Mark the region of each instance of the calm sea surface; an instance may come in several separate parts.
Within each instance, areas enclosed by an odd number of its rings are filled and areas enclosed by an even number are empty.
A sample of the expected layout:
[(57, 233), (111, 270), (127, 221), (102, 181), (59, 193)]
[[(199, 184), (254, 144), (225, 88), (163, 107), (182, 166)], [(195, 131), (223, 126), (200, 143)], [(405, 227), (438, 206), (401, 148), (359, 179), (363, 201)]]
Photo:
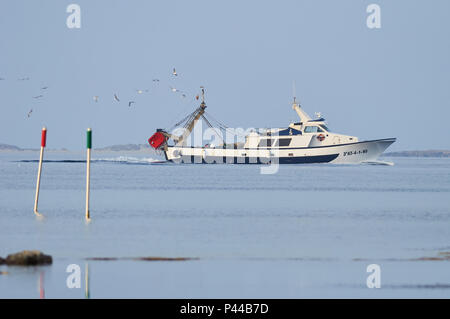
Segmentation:
[[(84, 222), (85, 188), (85, 163), (76, 162), (85, 158), (84, 152), (47, 152), (43, 166), (39, 210), (46, 218), (38, 220), (33, 214), (38, 152), (0, 152), (0, 257), (26, 249), (37, 249), (53, 256), (52, 266), (27, 268), (0, 266), (0, 298), (39, 298), (43, 292), (47, 298), (84, 298), (87, 285), (91, 298), (271, 298), (336, 297), (387, 298), (450, 297), (450, 163), (450, 159), (414, 158), (383, 158), (396, 165), (282, 165), (276, 175), (261, 175), (259, 165), (186, 165), (151, 163), (158, 157), (149, 153), (93, 152), (91, 170), (91, 223)], [(368, 289), (366, 283), (369, 264), (379, 264), (381, 271), (381, 289)], [(76, 263), (81, 269), (81, 288), (68, 289), (66, 267)], [(139, 261), (136, 257), (186, 257), (197, 259), (185, 261)], [(117, 260), (87, 260), (101, 257), (117, 258)], [(87, 267), (90, 280), (85, 282)]]

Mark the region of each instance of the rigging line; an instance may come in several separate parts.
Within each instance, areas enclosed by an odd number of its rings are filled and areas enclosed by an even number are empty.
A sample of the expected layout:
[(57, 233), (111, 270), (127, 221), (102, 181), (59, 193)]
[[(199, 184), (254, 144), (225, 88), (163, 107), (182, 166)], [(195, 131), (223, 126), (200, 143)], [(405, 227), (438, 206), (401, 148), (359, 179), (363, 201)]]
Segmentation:
[(209, 117), (220, 126), (225, 128), (229, 128), (226, 125), (220, 122), (216, 119), (208, 112), (205, 111), (205, 112), (208, 116)]
[(185, 128), (186, 126), (186, 124), (190, 122), (195, 115), (195, 114), (197, 110), (194, 110), (194, 111), (185, 116), (182, 120), (178, 121), (175, 125), (173, 125), (171, 129), (172, 129), (181, 125), (182, 123)]
[(182, 127), (187, 128), (195, 118), (197, 115), (199, 111), (199, 108), (197, 108), (191, 115), (184, 125), (184, 126)]
[(210, 113), (206, 112), (204, 113), (208, 115), (209, 119), (210, 118), (223, 130), (232, 134), (234, 134), (241, 137), (246, 137), (247, 135), (236, 132), (236, 130), (233, 130), (227, 126), (220, 122), (212, 116), (211, 115)]
[[(210, 122), (208, 118), (207, 119), (205, 115), (203, 115), (203, 118), (209, 127), (212, 128), (217, 134), (217, 132), (213, 126)], [(219, 130), (220, 129), (224, 131), (227, 131), (224, 128), (219, 126)]]
[(183, 119), (179, 121), (171, 127), (170, 128), (168, 131), (170, 131), (182, 124), (188, 119), (196, 112), (198, 108), (192, 112), (187, 114)]
[[(226, 132), (227, 130), (227, 128), (220, 125), (218, 125), (218, 129), (220, 129), (222, 131)], [(216, 124), (218, 124), (217, 122)], [(209, 120), (208, 121), (209, 123)]]
[[(182, 115), (187, 113), (184, 113), (189, 111), (187, 110), (193, 106), (188, 106), (192, 104), (189, 102), (187, 103), (182, 103), (185, 105), (181, 105), (180, 110), (180, 112), (177, 112), (177, 116), (174, 118), (179, 118), (179, 116), (183, 116)], [(173, 108), (175, 109), (179, 108), (177, 107)], [(185, 91), (184, 93), (186, 93)]]
[(184, 127), (188, 126), (189, 122), (193, 121), (192, 120), (195, 116), (195, 111), (190, 114), (189, 115), (186, 119), (186, 120), (180, 123), (180, 125), (183, 124), (183, 128)]
[(172, 130), (174, 128), (182, 123), (190, 114), (190, 113), (187, 115), (181, 120), (170, 128), (168, 131)]
[(177, 126), (178, 126), (185, 122), (191, 115), (192, 117), (192, 112), (188, 114), (184, 117), (184, 118), (174, 125)]
[(208, 126), (214, 130), (215, 130), (215, 129), (208, 119), (203, 115), (202, 116), (203, 120), (204, 119)]
[(221, 139), (223, 144), (225, 144), (225, 142), (223, 138), (221, 136), (211, 124), (207, 118), (203, 115), (202, 116), (202, 117), (210, 128), (214, 130), (214, 131), (220, 139)]
[(225, 131), (231, 133), (229, 134), (234, 134), (238, 136), (246, 138), (245, 137), (248, 135), (240, 133), (235, 130), (232, 129), (221, 123), (217, 120), (212, 117), (210, 113), (205, 112), (208, 116), (210, 118), (217, 124), (218, 124), (221, 129)]
[(235, 131), (236, 130), (231, 130), (229, 127), (224, 124), (220, 122), (212, 116), (211, 115), (210, 113), (207, 113), (208, 117), (209, 117), (225, 131), (232, 133), (230, 134), (235, 134), (242, 137), (246, 137), (246, 135), (240, 134)]
[(182, 120), (178, 121), (177, 123), (173, 125), (168, 129), (165, 130), (168, 132), (170, 132), (171, 131), (178, 126), (184, 122), (191, 114), (190, 112), (189, 114), (185, 116)]
[(172, 126), (169, 130), (170, 131), (174, 129), (176, 127), (177, 127), (186, 121), (192, 114), (193, 113), (190, 113), (187, 115), (181, 120)]
[[(233, 135), (236, 133), (231, 130), (226, 128), (220, 127), (217, 129), (221, 130), (222, 133), (223, 131), (223, 135), (221, 136), (226, 136), (228, 131), (229, 134)], [(217, 132), (214, 127), (211, 126), (212, 129), (217, 133)], [(225, 143), (225, 140), (222, 138), (221, 138), (224, 143)]]

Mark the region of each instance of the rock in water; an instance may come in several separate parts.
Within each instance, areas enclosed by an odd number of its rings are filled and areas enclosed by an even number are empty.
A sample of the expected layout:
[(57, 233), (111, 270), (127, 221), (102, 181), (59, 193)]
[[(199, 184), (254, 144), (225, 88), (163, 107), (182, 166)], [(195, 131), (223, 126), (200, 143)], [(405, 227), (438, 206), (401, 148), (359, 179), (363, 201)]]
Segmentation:
[(5, 258), (4, 260), (1, 256), (0, 258), (0, 265), (5, 264)]
[(17, 265), (26, 266), (43, 265), (52, 264), (52, 256), (46, 255), (39, 251), (35, 250), (31, 251), (26, 250), (15, 254), (8, 255), (6, 259), (6, 265)]

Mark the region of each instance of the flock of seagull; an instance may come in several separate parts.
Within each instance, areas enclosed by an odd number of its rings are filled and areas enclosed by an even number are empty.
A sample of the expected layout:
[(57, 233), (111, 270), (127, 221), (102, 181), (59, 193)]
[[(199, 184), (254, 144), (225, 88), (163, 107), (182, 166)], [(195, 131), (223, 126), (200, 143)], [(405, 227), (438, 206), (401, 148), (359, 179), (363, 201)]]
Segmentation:
[[(188, 95), (188, 93), (171, 86), (169, 86), (171, 92), (180, 94), (181, 98), (186, 98)], [(40, 89), (40, 94), (31, 97), (36, 100), (44, 98), (44, 93), (50, 86), (42, 86)], [(136, 89), (136, 94), (142, 94), (150, 92), (150, 89)], [(116, 102), (121, 102), (118, 93), (113, 93), (113, 100)], [(97, 95), (93, 96), (93, 102), (98, 103), (100, 99), (100, 96)], [(24, 77), (16, 79), (19, 81), (29, 81), (31, 77)], [(27, 112), (27, 118), (31, 118), (33, 111), (33, 107)], [(178, 74), (175, 68), (173, 68), (172, 73), (172, 77), (178, 77)], [(137, 102), (133, 100), (128, 100), (128, 107), (130, 107)], [(158, 83), (161, 81), (157, 78), (154, 78), (151, 82)], [(198, 93), (195, 97), (196, 100), (200, 99)], [(0, 81), (7, 80), (0, 76)]]
[[(187, 95), (185, 92), (171, 86), (169, 86), (170, 90), (174, 93), (180, 93), (183, 99), (187, 97)], [(147, 93), (151, 90), (147, 89), (137, 89), (135, 93), (139, 94)], [(119, 102), (121, 101), (117, 93), (114, 93), (113, 96), (114, 101)], [(131, 101), (128, 101), (128, 107), (130, 107), (137, 102), (133, 100), (129, 100)], [(172, 73), (173, 76), (177, 77), (179, 75), (178, 74), (175, 68), (173, 68)], [(100, 97), (97, 95), (92, 97), (94, 98), (93, 99), (96, 103), (99, 102)], [(160, 82), (160, 80), (156, 78), (152, 80), (155, 84), (156, 83)]]

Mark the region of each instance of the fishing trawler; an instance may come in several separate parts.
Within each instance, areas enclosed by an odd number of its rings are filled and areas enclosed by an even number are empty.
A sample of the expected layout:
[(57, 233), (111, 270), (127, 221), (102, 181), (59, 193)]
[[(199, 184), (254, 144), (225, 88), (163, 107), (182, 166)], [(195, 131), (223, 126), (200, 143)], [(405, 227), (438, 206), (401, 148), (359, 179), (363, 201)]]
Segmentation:
[[(299, 122), (290, 123), (288, 127), (254, 130), (245, 135), (245, 142), (235, 143), (206, 144), (202, 146), (187, 146), (187, 140), (197, 122), (202, 118), (211, 128), (215, 129), (206, 116), (206, 105), (204, 97), (204, 91), (202, 87), (202, 100), (200, 106), (173, 127), (182, 127), (181, 134), (170, 134), (169, 130), (159, 129), (148, 140), (150, 146), (164, 153), (166, 160), (178, 163), (204, 163), (251, 164), (266, 164), (270, 163), (289, 164), (321, 163), (354, 164), (366, 162), (374, 162), (391, 144), (395, 142), (397, 138), (390, 138), (361, 141), (356, 137), (335, 133), (329, 130), (324, 119), (319, 115), (313, 120), (294, 99), (292, 107), (299, 117)], [(216, 121), (221, 129), (230, 129)]]

